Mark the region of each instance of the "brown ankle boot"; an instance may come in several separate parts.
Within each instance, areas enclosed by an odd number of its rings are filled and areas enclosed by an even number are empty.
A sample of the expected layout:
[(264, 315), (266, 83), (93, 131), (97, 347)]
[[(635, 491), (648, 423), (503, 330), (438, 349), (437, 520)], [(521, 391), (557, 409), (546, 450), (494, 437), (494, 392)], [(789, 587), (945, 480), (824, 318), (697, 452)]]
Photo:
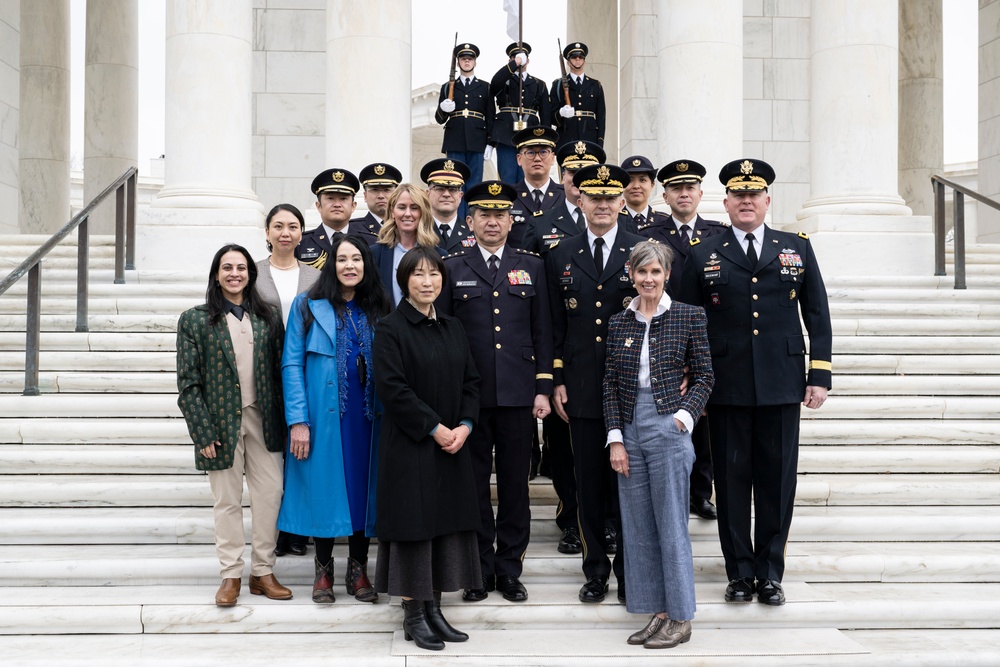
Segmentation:
[(373, 603), (377, 601), (378, 595), (367, 576), (366, 567), (353, 558), (348, 558), (348, 562), (347, 571), (345, 575), (345, 581), (347, 593), (354, 596), (358, 601)]
[(326, 564), (321, 564), (317, 558), (314, 558), (315, 570), (315, 576), (312, 594), (312, 599), (314, 603), (327, 604), (331, 604), (335, 602), (335, 597), (332, 588), (334, 577), (334, 561), (332, 557)]

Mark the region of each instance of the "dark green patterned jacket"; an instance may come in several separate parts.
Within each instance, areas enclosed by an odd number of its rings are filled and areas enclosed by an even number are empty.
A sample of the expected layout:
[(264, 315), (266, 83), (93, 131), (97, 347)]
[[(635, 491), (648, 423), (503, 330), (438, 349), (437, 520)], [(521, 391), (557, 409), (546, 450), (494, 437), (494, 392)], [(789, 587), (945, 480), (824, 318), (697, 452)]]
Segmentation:
[[(208, 325), (208, 306), (203, 304), (184, 312), (179, 319), (177, 333), (177, 363), (178, 403), (195, 446), (195, 461), (198, 470), (221, 470), (231, 468), (241, 425), (241, 396), (233, 346), (225, 319), (214, 325)], [(265, 321), (249, 313), (254, 337), (254, 372), (257, 400), (262, 415), (264, 443), (269, 451), (277, 452), (285, 449), (286, 433), (281, 386), (281, 353), (283, 346), (283, 329), (280, 324), (272, 329)], [(198, 451), (214, 441), (222, 442), (221, 450), (217, 450), (215, 459), (207, 459)]]

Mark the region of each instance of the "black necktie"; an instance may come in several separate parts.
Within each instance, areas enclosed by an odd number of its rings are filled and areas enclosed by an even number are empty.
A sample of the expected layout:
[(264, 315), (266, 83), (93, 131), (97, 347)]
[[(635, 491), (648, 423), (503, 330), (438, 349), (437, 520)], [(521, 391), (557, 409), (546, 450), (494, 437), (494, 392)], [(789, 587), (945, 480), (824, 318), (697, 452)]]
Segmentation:
[(755, 249), (754, 242), (754, 238), (753, 234), (747, 234), (745, 237), (748, 243), (747, 254), (749, 260), (752, 268), (756, 268), (758, 261), (758, 255)]
[(236, 305), (232, 305), (230, 309), (232, 313), (238, 320), (242, 321), (244, 314), (244, 308), (240, 306)]
[(493, 278), (495, 279), (498, 272), (499, 265), (499, 261), (496, 255), (490, 255), (488, 262), (489, 269)]
[(542, 202), (542, 194), (539, 189), (535, 189), (532, 193), (535, 205), (540, 209)]
[(636, 227), (641, 227), (645, 222), (645, 216), (640, 213), (635, 216), (634, 221), (636, 225)]
[(439, 228), (439, 234), (441, 238), (441, 244), (446, 245), (448, 241), (450, 230), (450, 225), (446, 224), (442, 224)]
[(603, 250), (604, 242), (603, 238), (598, 237), (594, 242), (594, 256), (595, 266), (598, 276), (602, 275), (604, 265), (603, 254)]
[(586, 223), (582, 218), (580, 209), (576, 208), (573, 212), (573, 217), (576, 224), (582, 231), (586, 231)]
[(692, 236), (692, 231), (689, 225), (683, 224), (681, 227), (681, 231), (684, 238), (686, 242), (690, 243)]

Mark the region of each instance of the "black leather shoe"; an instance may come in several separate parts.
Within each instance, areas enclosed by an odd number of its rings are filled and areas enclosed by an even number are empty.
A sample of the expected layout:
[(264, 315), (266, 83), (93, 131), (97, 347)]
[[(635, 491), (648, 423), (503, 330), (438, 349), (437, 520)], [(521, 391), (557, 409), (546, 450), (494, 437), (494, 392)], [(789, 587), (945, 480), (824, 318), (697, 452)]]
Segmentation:
[(599, 603), (603, 601), (609, 588), (606, 577), (597, 576), (593, 576), (584, 584), (579, 593), (579, 598), (581, 602), (590, 603)]
[(496, 580), (494, 576), (490, 575), (483, 575), (483, 587), (475, 589), (465, 589), (462, 597), (463, 601), (470, 602), (478, 602), (487, 599), (489, 592), (496, 590)]
[(624, 580), (619, 580), (617, 587), (617, 598), (620, 604), (626, 604), (626, 589)]
[(758, 602), (764, 604), (772, 606), (780, 606), (785, 604), (785, 597), (780, 583), (772, 580), (763, 580), (758, 582), (757, 587)]
[(726, 589), (725, 596), (725, 601), (740, 603), (751, 602), (753, 598), (754, 588), (753, 580), (750, 578), (743, 577), (737, 578), (730, 581)]
[(529, 470), (529, 474), (528, 478), (530, 482), (537, 477), (538, 473), (538, 463), (532, 460)]
[(287, 550), (289, 554), (299, 556), (306, 555), (307, 551), (307, 544), (308, 538), (303, 536), (291, 535), (289, 537), (288, 549)]
[(276, 542), (275, 553), (275, 557), (284, 557), (288, 552), (288, 534), (282, 531), (280, 531)]
[(608, 526), (605, 529), (605, 553), (610, 556), (616, 554), (617, 548), (616, 540), (617, 538), (617, 531), (614, 527)]
[(569, 554), (578, 554), (582, 552), (582, 544), (579, 536), (578, 529), (574, 526), (570, 526), (563, 531), (562, 535), (557, 548), (560, 553)]
[(717, 511), (714, 505), (709, 499), (692, 497), (690, 501), (690, 510), (701, 518), (711, 520), (717, 520)]
[(496, 590), (502, 593), (504, 599), (514, 602), (521, 602), (527, 600), (528, 596), (526, 589), (516, 576), (502, 575), (496, 578)]

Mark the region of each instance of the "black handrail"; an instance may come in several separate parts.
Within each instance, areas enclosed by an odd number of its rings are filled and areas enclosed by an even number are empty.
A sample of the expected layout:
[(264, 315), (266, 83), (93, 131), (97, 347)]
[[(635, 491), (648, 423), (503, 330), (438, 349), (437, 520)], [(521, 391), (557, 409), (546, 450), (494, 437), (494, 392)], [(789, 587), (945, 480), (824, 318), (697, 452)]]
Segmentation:
[(955, 182), (934, 174), (931, 179), (935, 194), (934, 218), (935, 254), (935, 276), (947, 276), (945, 265), (945, 186), (953, 188), (954, 245), (955, 289), (966, 289), (965, 235), (964, 196), (968, 196), (995, 209), (1000, 210), (1000, 203)]
[(25, 385), (23, 395), (34, 396), (39, 394), (38, 384), (41, 298), (41, 260), (76, 228), (78, 232), (77, 303), (76, 332), (88, 332), (89, 268), (89, 242), (88, 223), (91, 212), (115, 190), (116, 197), (115, 257), (114, 284), (124, 284), (124, 270), (134, 269), (135, 251), (135, 229), (137, 168), (130, 167), (72, 218), (65, 226), (54, 234), (0, 282), (0, 296), (27, 273), (28, 282), (26, 313)]

